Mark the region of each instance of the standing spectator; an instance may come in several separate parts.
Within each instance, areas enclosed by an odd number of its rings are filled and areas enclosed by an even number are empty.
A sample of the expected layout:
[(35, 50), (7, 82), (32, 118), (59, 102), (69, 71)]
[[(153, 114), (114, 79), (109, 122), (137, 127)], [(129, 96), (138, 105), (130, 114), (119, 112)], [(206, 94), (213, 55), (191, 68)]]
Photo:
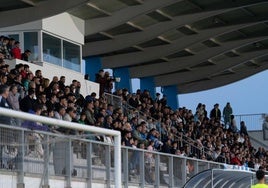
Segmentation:
[(17, 41), (16, 40), (14, 48), (12, 50), (12, 54), (14, 59), (21, 59), (21, 54), (20, 43), (21, 42)]
[(212, 118), (216, 120), (216, 121), (220, 121), (221, 117), (221, 112), (219, 108), (219, 104), (217, 103), (213, 106), (215, 107), (211, 110), (210, 114), (210, 118)]
[(223, 110), (223, 115), (225, 126), (229, 124), (230, 124), (230, 119), (231, 121), (230, 117), (233, 113), (233, 112), (232, 108), (229, 102), (227, 102), (227, 103)]
[(232, 133), (237, 133), (238, 131), (236, 121), (234, 115), (229, 116), (231, 117), (231, 122), (229, 127), (229, 131), (234, 132)]
[(106, 81), (105, 76), (104, 78), (105, 74), (103, 69), (102, 69), (100, 70), (99, 71), (97, 75), (96, 73), (96, 77), (95, 81), (100, 84), (99, 96), (101, 97), (103, 95), (105, 87)]
[(244, 121), (241, 121), (240, 124), (240, 134), (244, 134), (244, 135), (248, 136), (247, 128)]
[(29, 59), (30, 55), (31, 55), (31, 51), (27, 49), (26, 51), (25, 49), (25, 52), (21, 54), (21, 60), (27, 61), (28, 63)]

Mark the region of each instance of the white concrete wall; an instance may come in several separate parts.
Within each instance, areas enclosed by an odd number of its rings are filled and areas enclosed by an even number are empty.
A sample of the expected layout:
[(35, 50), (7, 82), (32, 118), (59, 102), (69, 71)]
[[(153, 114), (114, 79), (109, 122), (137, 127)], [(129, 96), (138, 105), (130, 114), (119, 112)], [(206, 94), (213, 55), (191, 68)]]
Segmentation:
[[(30, 70), (34, 73), (38, 69), (42, 71), (43, 78), (44, 77), (50, 79), (50, 81), (52, 80), (53, 76), (58, 76), (60, 79), (60, 76), (64, 76), (66, 77), (66, 81), (65, 85), (70, 85), (73, 79), (74, 80), (75, 79), (81, 82), (81, 88), (80, 92), (84, 97), (94, 92), (97, 94), (97, 99), (99, 96), (99, 84), (94, 82), (90, 81), (84, 79), (84, 75), (78, 72), (55, 65), (48, 63), (44, 62), (42, 67), (42, 65), (41, 65), (30, 63), (20, 60), (16, 59), (16, 60), (7, 61), (7, 62), (10, 66), (10, 70), (15, 67), (15, 64), (20, 64), (18, 63), (27, 64), (30, 66)], [(41, 61), (40, 64), (42, 64)]]
[(36, 30), (43, 30), (58, 36), (72, 41), (80, 44), (84, 44), (84, 35), (85, 25), (84, 20), (66, 13), (62, 13), (45, 19), (31, 22), (13, 26), (0, 28), (0, 32), (16, 32)]
[[(16, 173), (8, 173), (0, 172), (0, 188), (17, 188), (17, 177)], [(39, 188), (41, 179), (40, 177), (30, 174), (26, 174), (24, 178), (25, 188)], [(65, 178), (59, 177), (55, 177), (51, 176), (49, 182), (49, 184), (50, 188), (62, 188), (66, 187), (66, 183)], [(83, 182), (81, 179), (72, 178), (71, 187), (74, 188), (87, 188), (87, 183), (85, 178)], [(93, 182), (92, 185), (93, 188), (106, 188), (107, 186), (104, 180), (103, 182), (96, 183), (98, 182)], [(140, 186), (131, 185), (127, 186), (130, 188), (137, 188)], [(152, 187), (150, 186), (145, 186), (148, 187)], [(110, 186), (113, 187), (115, 186)]]
[(82, 44), (84, 44), (84, 31), (85, 25), (84, 20), (81, 19), (73, 16), (67, 13), (63, 13), (42, 20), (42, 29), (49, 32), (59, 36), (73, 41)]

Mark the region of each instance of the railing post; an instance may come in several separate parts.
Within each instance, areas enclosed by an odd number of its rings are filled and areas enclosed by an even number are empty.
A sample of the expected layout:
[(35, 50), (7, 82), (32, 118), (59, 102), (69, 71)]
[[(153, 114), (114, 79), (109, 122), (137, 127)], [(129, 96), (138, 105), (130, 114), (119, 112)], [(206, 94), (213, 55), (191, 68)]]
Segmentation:
[(91, 157), (92, 153), (92, 143), (90, 142), (85, 143), (87, 144), (86, 153), (87, 151), (86, 155), (87, 159), (87, 179), (88, 177), (87, 184), (87, 188), (92, 188), (92, 155)]
[(72, 145), (72, 140), (70, 138), (67, 140), (66, 147), (66, 159), (65, 163), (66, 183), (66, 188), (71, 188), (71, 180), (73, 163), (72, 158), (73, 160)]
[(173, 156), (169, 156), (169, 165), (168, 163), (169, 167), (168, 165), (169, 169), (169, 186), (170, 188), (174, 187), (174, 179), (173, 164)]
[(127, 188), (128, 188), (129, 176), (129, 166), (128, 166), (130, 162), (128, 156), (128, 148), (124, 149), (122, 149), (123, 153), (123, 160), (122, 158), (123, 163), (123, 167), (124, 181), (124, 187)]
[(159, 154), (156, 154), (155, 159), (155, 187), (159, 187), (160, 185), (160, 158)]
[(182, 184), (185, 184), (187, 180), (187, 172), (186, 167), (187, 169), (186, 162), (186, 158), (183, 158), (182, 161), (182, 165), (181, 169), (182, 173), (181, 171), (182, 175)]
[(18, 154), (18, 159), (17, 163), (18, 167), (18, 175), (17, 184), (17, 188), (23, 188), (25, 187), (24, 180), (24, 170), (25, 172), (24, 165), (25, 148), (25, 141), (24, 136), (25, 138), (25, 133), (23, 129), (21, 132), (21, 134), (19, 134), (19, 143), (22, 143), (19, 145)]
[(44, 175), (43, 173), (44, 181), (44, 186), (43, 184), (42, 188), (47, 188), (51, 187), (49, 185), (49, 159), (50, 155), (49, 148), (49, 135), (45, 135), (45, 139), (44, 154)]
[(106, 174), (106, 181), (107, 187), (111, 187), (111, 149), (110, 145), (105, 145), (105, 158)]
[(198, 161), (196, 160), (194, 160), (194, 174), (197, 174), (199, 171)]
[(144, 151), (139, 152), (140, 156), (139, 154), (140, 160), (140, 187), (145, 187), (145, 171), (144, 167), (145, 169), (144, 159), (145, 155), (144, 157), (145, 154)]

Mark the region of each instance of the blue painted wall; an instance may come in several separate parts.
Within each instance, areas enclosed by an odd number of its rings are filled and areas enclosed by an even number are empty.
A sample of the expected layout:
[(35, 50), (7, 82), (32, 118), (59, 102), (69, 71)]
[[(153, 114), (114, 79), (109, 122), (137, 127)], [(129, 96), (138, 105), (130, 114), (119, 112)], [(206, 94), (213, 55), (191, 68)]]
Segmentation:
[(154, 78), (152, 77), (143, 77), (145, 78), (140, 78), (140, 88), (142, 91), (146, 89), (147, 90), (149, 91), (152, 98), (154, 99), (156, 92)]
[(131, 82), (130, 78), (129, 69), (127, 67), (123, 67), (121, 68), (117, 68), (113, 69), (113, 75), (116, 79), (116, 77), (120, 77), (120, 82), (116, 82), (115, 85), (115, 89), (121, 89), (125, 88), (128, 89), (129, 92), (133, 91), (132, 90)]
[(89, 76), (89, 80), (91, 81), (95, 81), (95, 74), (97, 74), (102, 67), (101, 62), (101, 58), (99, 57), (88, 57), (84, 59), (85, 61), (85, 74), (88, 74)]
[(167, 97), (167, 102), (168, 106), (169, 106), (174, 110), (178, 108), (179, 107), (178, 100), (178, 94), (177, 87), (175, 86), (165, 86), (163, 87), (162, 88), (162, 93), (166, 95)]

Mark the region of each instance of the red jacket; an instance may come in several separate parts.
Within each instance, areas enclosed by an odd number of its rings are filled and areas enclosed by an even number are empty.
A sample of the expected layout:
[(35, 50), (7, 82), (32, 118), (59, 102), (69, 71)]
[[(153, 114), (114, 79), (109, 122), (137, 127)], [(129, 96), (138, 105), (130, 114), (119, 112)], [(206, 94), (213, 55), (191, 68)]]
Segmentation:
[(21, 49), (17, 47), (16, 47), (12, 49), (12, 54), (15, 59), (21, 59)]

